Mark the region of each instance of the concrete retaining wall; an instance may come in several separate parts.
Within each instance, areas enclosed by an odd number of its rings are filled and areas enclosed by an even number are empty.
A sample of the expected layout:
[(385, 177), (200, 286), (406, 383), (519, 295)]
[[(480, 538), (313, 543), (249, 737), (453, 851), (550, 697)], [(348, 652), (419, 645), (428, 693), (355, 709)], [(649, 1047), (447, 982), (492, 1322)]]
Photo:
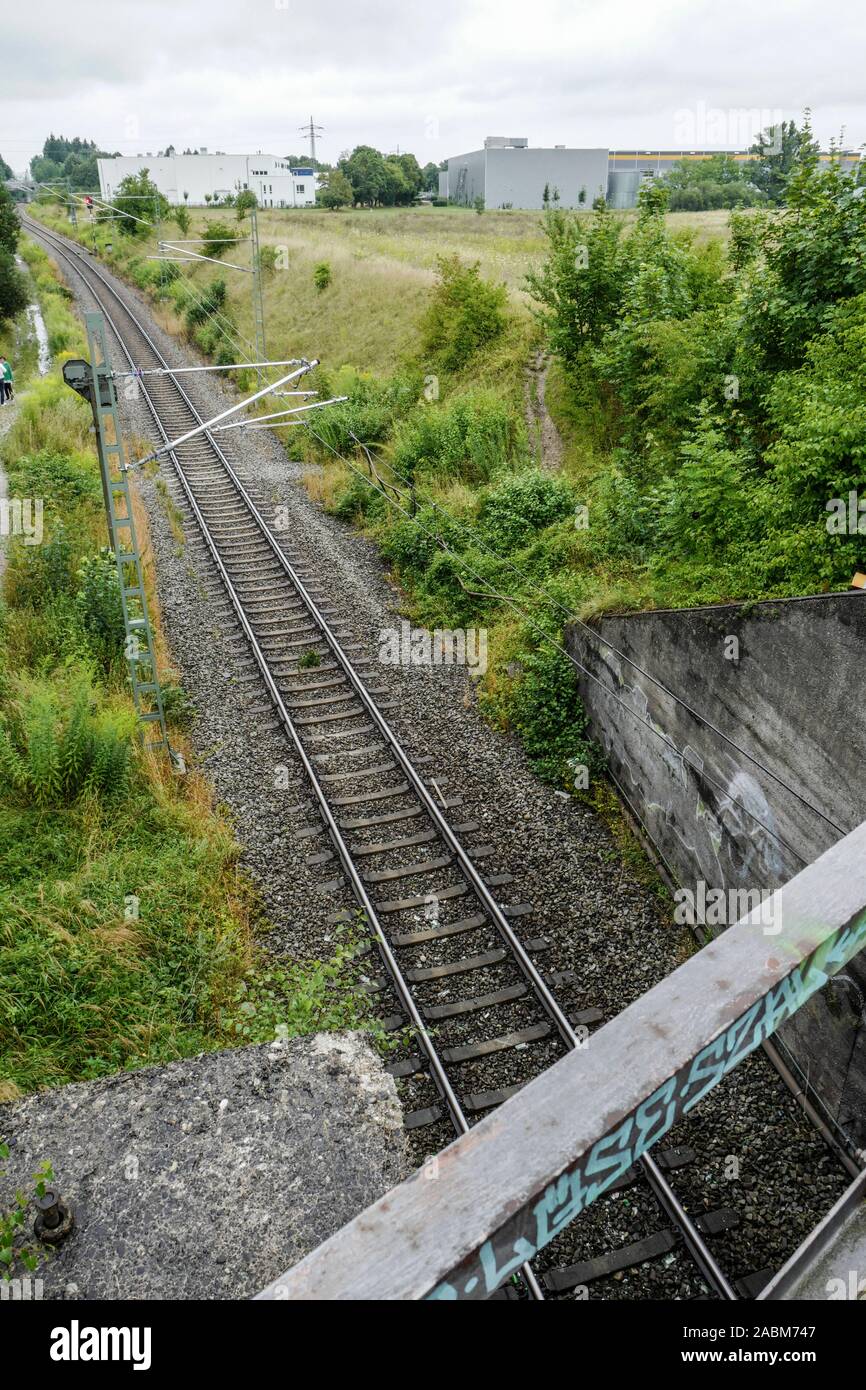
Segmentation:
[[(581, 694), (613, 775), (677, 882), (698, 897), (712, 889), (727, 889), (732, 913), (721, 924), (737, 919), (731, 889), (756, 892), (780, 886), (866, 818), (866, 721), (862, 696), (866, 632), (866, 595), (844, 593), (805, 599), (654, 612), (603, 619), (591, 629), (571, 624), (566, 635), (568, 650), (587, 670), (580, 674)], [(827, 1101), (834, 1118), (866, 1146), (866, 962), (860, 956), (783, 1030), (783, 1041)]]

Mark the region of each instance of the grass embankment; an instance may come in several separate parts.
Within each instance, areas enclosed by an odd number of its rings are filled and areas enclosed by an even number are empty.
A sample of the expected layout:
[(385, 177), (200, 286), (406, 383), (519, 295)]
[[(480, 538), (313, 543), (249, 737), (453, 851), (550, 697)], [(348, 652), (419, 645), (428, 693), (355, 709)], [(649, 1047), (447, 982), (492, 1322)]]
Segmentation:
[[(47, 378), (26, 381), (14, 424), (0, 443), (11, 498), (44, 500), (42, 543), (28, 546), (23, 535), (10, 538), (0, 623), (0, 1102), (31, 1090), (176, 1058), (243, 1041), (265, 1041), (276, 1034), (370, 1023), (366, 997), (357, 986), (347, 946), (326, 962), (275, 963), (264, 956), (259, 935), (267, 926), (238, 866), (238, 848), (227, 820), (217, 812), (208, 783), (195, 771), (177, 778), (165, 758), (140, 749), (122, 654), (123, 630), (114, 562), (105, 552), (105, 522), (89, 407), (62, 384), (59, 367), (66, 356), (86, 355), (81, 326), (71, 312), (70, 295), (41, 249), (28, 242), (23, 247), (46, 320), (55, 366)], [(181, 724), (186, 707), (159, 631), (157, 644), (174, 745), (190, 756)], [(143, 508), (135, 508), (153, 617), (158, 618)]]

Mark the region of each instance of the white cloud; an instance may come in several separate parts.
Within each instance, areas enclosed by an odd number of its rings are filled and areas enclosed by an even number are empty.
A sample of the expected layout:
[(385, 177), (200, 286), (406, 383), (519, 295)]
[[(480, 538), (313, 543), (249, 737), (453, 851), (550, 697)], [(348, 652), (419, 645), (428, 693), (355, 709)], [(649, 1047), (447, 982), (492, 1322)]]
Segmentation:
[(134, 153), (174, 145), (287, 153), (304, 148), (297, 127), (312, 114), (326, 129), (320, 152), (329, 159), (358, 142), (414, 150), (423, 162), (479, 146), (486, 133), (528, 136), (532, 144), (679, 147), (691, 114), (697, 143), (741, 144), (753, 111), (797, 117), (810, 104), (816, 133), (824, 143), (844, 125), (849, 146), (866, 141), (866, 102), (861, 75), (866, 67), (866, 20), (851, 0), (725, 0), (532, 0), (408, 0), (321, 0), (316, 6), (283, 0), (112, 0), (32, 0), (3, 14), (0, 154), (20, 169), (50, 131), (94, 137), (103, 147)]

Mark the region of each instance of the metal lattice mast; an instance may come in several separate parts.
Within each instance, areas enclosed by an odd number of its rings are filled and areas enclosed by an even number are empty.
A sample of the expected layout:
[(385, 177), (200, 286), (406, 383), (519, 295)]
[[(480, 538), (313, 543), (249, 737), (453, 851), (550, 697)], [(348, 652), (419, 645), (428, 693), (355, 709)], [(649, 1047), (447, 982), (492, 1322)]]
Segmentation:
[(309, 138), (311, 159), (314, 168), (316, 164), (316, 135), (324, 133), (324, 128), (319, 125), (315, 125), (311, 114), (310, 123), (299, 128), (300, 132)]
[[(125, 653), (136, 711), (141, 725), (156, 725), (157, 738), (145, 741), (145, 747), (170, 749), (158, 676), (153, 633), (149, 619), (140, 553), (138, 548), (127, 472), (123, 470), (124, 456), (114, 383), (108, 358), (104, 318), (100, 313), (90, 312), (85, 317), (90, 363), (68, 362), (64, 370), (66, 382), (90, 398), (93, 411), (110, 542), (117, 566), (125, 630)], [(87, 368), (75, 383), (75, 369)]]
[[(262, 362), (267, 360), (265, 332), (265, 320), (262, 278), (257, 221), (257, 211), (254, 205), (250, 210), (252, 273), (253, 312), (255, 331), (256, 361)], [(262, 371), (259, 367), (257, 371), (257, 388), (261, 387), (263, 383)]]

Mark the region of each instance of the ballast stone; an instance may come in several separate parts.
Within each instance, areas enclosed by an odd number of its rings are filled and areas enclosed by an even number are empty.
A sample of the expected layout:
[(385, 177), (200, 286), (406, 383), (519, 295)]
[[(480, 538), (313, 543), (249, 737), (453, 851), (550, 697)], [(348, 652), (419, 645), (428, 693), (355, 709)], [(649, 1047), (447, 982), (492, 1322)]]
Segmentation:
[(11, 1149), (0, 1183), (0, 1211), (12, 1205), (16, 1189), (33, 1190), (32, 1175), (45, 1159), (53, 1165), (58, 1193), (75, 1207), (75, 1231), (35, 1272), (47, 1299), (244, 1299), (252, 1296), (408, 1174), (401, 1110), (394, 1082), (361, 1032), (316, 1035), (197, 1056), (192, 1059), (51, 1090), (0, 1107), (0, 1133)]

